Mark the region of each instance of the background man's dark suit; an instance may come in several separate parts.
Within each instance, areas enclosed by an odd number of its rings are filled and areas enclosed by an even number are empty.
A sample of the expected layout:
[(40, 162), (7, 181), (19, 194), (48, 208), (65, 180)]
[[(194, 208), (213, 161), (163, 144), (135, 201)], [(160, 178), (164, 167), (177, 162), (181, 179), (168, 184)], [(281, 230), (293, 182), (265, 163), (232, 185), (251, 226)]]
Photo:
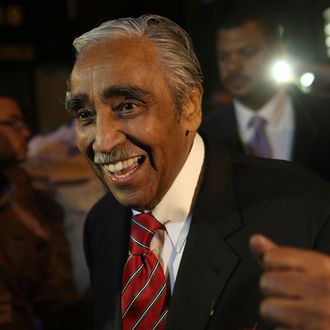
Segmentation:
[[(293, 101), (295, 128), (293, 147), (292, 161), (302, 164), (330, 181), (330, 99), (325, 99), (303, 94), (292, 87), (287, 90)], [(227, 106), (213, 111), (205, 118), (200, 130), (211, 135), (214, 140), (220, 141), (230, 149), (242, 152), (244, 152), (244, 148), (238, 132), (238, 126), (233, 103), (231, 103)]]
[[(288, 162), (251, 158), (241, 155), (232, 155), (218, 146), (207, 142), (203, 178), (194, 209), (189, 233), (171, 301), (166, 329), (178, 330), (225, 329), (252, 329), (255, 324), (259, 324), (258, 329), (271, 329), (260, 321), (258, 314), (258, 308), (260, 300), (258, 285), (260, 269), (248, 250), (248, 238), (255, 232), (263, 233), (282, 244), (288, 244), (306, 248), (315, 248), (330, 253), (329, 239), (330, 235), (330, 193), (327, 183), (316, 179), (312, 173), (303, 170)], [(107, 194), (90, 212), (85, 226), (85, 248), (86, 256), (91, 272), (91, 280), (94, 293), (97, 329), (121, 329), (120, 304), (121, 272), (127, 257), (127, 248), (130, 224), (130, 210), (117, 203), (111, 195)]]

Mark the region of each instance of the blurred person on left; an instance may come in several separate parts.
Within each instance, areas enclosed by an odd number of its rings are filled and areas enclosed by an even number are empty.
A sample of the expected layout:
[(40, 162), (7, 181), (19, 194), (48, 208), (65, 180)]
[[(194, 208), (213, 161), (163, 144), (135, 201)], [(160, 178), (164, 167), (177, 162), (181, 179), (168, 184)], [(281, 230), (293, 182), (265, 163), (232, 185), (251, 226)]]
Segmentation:
[(15, 99), (7, 96), (0, 96), (0, 228), (0, 330), (35, 330), (41, 323), (44, 330), (71, 329), (76, 314), (75, 308), (77, 300), (69, 277), (65, 276), (64, 270), (59, 266), (52, 242), (51, 232), (47, 226), (46, 219), (39, 206), (28, 175), (19, 165), (27, 158), (27, 143), (31, 134), (25, 122), (20, 108)]
[(31, 134), (25, 123), (19, 106), (17, 102), (13, 99), (9, 97), (0, 97), (0, 121), (1, 143), (0, 147), (1, 155), (1, 165), (4, 165), (4, 163), (14, 163), (22, 161), (26, 159), (27, 153), (27, 141)]

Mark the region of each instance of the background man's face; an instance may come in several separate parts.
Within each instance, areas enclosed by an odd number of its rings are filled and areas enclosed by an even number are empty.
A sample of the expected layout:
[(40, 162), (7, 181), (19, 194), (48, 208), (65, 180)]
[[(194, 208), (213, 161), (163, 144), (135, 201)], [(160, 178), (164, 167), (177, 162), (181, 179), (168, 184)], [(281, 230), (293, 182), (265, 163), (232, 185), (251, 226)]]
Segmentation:
[(220, 29), (217, 34), (217, 47), (219, 74), (224, 87), (235, 97), (241, 99), (252, 97), (261, 90), (267, 88), (274, 83), (271, 77), (270, 66), (278, 54), (279, 50), (275, 48), (279, 46), (271, 43), (264, 34), (257, 22), (249, 21), (240, 26), (228, 29)]
[(184, 116), (179, 120), (176, 114), (176, 107), (170, 90), (165, 79), (165, 71), (159, 59), (158, 51), (149, 40), (142, 38), (121, 38), (106, 40), (84, 49), (78, 58), (71, 75), (71, 97), (68, 102), (68, 109), (77, 117), (77, 144), (82, 153), (87, 156), (98, 175), (121, 204), (137, 209), (149, 209), (155, 207), (170, 187), (188, 155), (193, 135), (186, 136), (186, 130), (196, 130), (199, 123)]
[[(0, 160), (6, 162), (19, 162), (25, 160), (27, 156), (27, 142), (30, 135), (29, 130), (25, 127), (15, 127), (8, 125), (0, 124)], [(21, 111), (16, 101), (10, 98), (4, 97), (0, 97), (0, 121), (23, 120)]]

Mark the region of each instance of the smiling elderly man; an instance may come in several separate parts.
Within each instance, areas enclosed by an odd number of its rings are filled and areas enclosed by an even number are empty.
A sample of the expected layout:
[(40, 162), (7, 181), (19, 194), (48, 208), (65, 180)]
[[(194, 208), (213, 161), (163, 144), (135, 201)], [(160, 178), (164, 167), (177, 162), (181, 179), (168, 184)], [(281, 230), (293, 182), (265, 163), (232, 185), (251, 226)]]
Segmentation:
[[(145, 15), (138, 18), (127, 18), (108, 21), (74, 40), (77, 58), (72, 71), (66, 103), (68, 111), (77, 119), (76, 137), (78, 146), (109, 191), (92, 209), (87, 219), (85, 229), (85, 250), (94, 294), (96, 329), (211, 329), (271, 329), (259, 316), (261, 297), (258, 282), (261, 271), (248, 248), (250, 236), (255, 233), (262, 233), (282, 244), (329, 251), (329, 186), (309, 173), (285, 162), (231, 155), (228, 151), (197, 134), (201, 119), (202, 74), (189, 37), (178, 25), (161, 16)], [(275, 250), (281, 255), (281, 248), (261, 236), (253, 236), (250, 247), (255, 255), (266, 254), (265, 267), (270, 266)], [(291, 265), (288, 260), (284, 272), (277, 272), (279, 276), (291, 274)], [(266, 313), (261, 316), (282, 326), (282, 320), (272, 318)], [(295, 250), (292, 255), (304, 257), (306, 252)], [(324, 271), (322, 275), (329, 277), (329, 271)], [(292, 319), (288, 317), (284, 320), (289, 324)]]

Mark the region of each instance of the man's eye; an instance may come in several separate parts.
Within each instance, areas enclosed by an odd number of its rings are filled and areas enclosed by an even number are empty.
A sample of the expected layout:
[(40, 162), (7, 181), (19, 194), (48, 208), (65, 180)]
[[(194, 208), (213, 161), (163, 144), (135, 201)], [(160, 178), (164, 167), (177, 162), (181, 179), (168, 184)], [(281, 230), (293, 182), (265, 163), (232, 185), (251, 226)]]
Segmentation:
[(218, 55), (218, 60), (222, 62), (226, 61), (227, 60), (229, 56), (227, 54), (221, 53)]
[(117, 104), (113, 104), (112, 107), (113, 111), (117, 114), (116, 115), (122, 118), (128, 119), (133, 118), (140, 115), (145, 109), (145, 105), (142, 101), (136, 100), (133, 101), (129, 100), (123, 100), (123, 101)]
[(254, 48), (244, 48), (246, 49), (242, 49), (241, 52), (240, 52), (242, 56), (247, 57), (251, 57), (257, 54), (258, 50)]
[(136, 107), (137, 106), (133, 103), (126, 102), (122, 104), (121, 105), (121, 110), (124, 111), (130, 111), (135, 109)]
[(90, 111), (86, 110), (81, 110), (77, 112), (76, 116), (78, 120), (86, 121), (87, 120), (91, 120), (93, 117), (92, 113)]

